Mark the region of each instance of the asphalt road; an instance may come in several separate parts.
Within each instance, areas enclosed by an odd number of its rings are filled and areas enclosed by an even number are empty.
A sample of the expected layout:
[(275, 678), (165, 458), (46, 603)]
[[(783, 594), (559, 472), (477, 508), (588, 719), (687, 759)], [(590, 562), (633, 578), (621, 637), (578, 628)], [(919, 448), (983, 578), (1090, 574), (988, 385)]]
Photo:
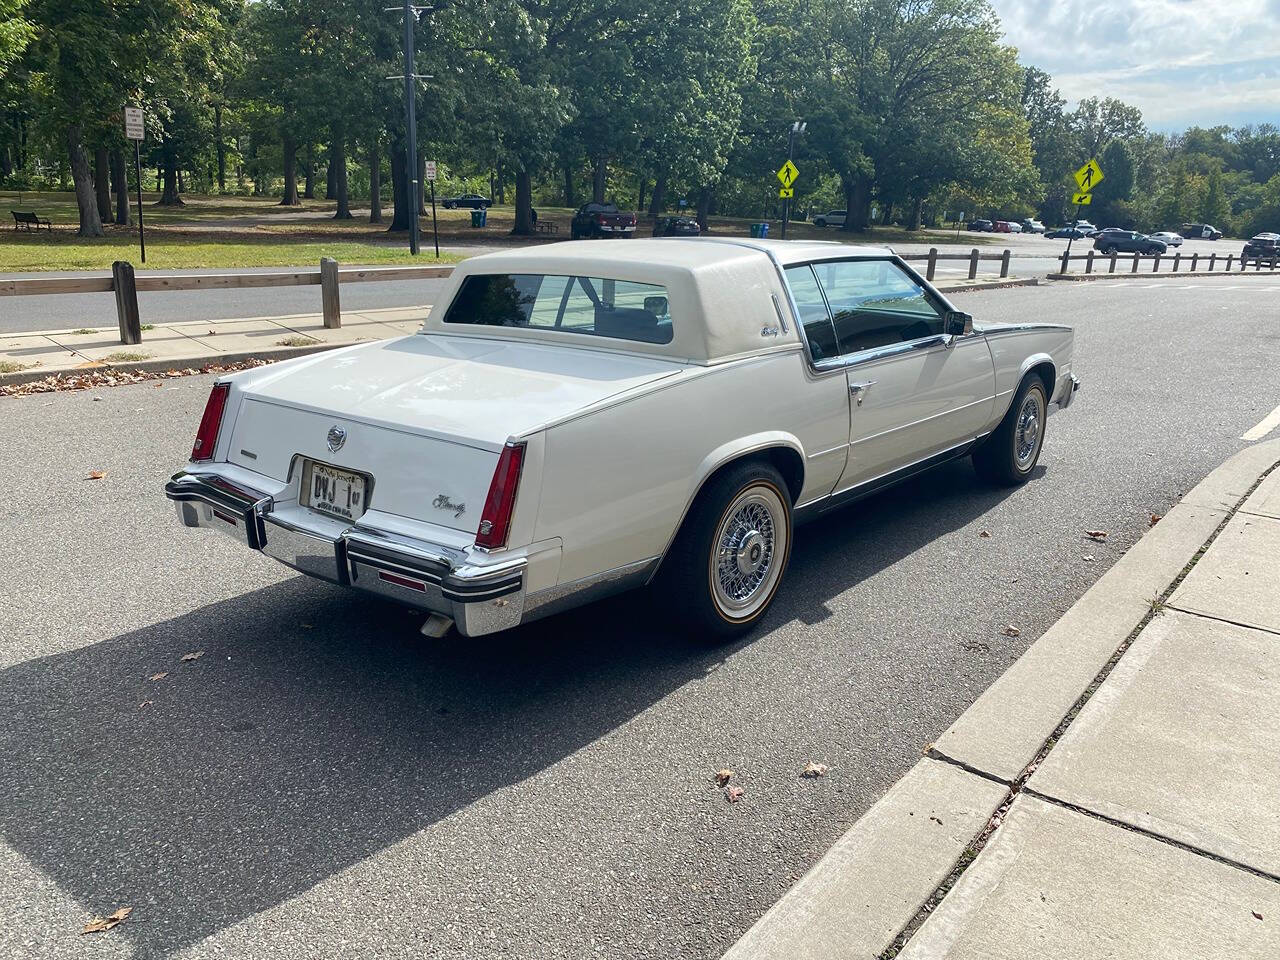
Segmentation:
[[(320, 313), (320, 291), (316, 286), (145, 293), (138, 296), (142, 323), (163, 323)], [(111, 293), (0, 297), (0, 334), (34, 330), (53, 330), (108, 326), (116, 324), (115, 302)], [(341, 290), (342, 309), (356, 312), (369, 309), (426, 305), (434, 302), (445, 280), (404, 281), (344, 284)], [(1053, 257), (1060, 257), (1067, 241), (1012, 234), (999, 236), (995, 245), (981, 245), (983, 253), (997, 253), (1008, 247), (1012, 252), (1011, 273), (1016, 276), (1042, 276), (1053, 270)], [(1181, 249), (1186, 253), (1240, 253), (1240, 244), (1235, 241), (1187, 241)], [(969, 254), (977, 238), (991, 239), (991, 234), (973, 234), (961, 230), (954, 243), (938, 247), (941, 252)], [(935, 280), (968, 276), (968, 261), (940, 261)], [(61, 273), (4, 274), (0, 277), (99, 276), (102, 272), (80, 271)], [(899, 254), (928, 253), (929, 244), (896, 244)], [(503, 248), (472, 245), (445, 248), (452, 252), (472, 254)], [(981, 274), (998, 274), (999, 263), (980, 262)], [(142, 274), (226, 272), (203, 270), (138, 271)], [(289, 268), (255, 268), (235, 272), (275, 272)], [(1090, 244), (1077, 241), (1072, 251), (1086, 252)], [(830, 239), (846, 241), (848, 237), (832, 229)], [(924, 263), (914, 263), (923, 273)]]
[[(967, 462), (955, 463), (799, 531), (789, 577), (763, 629), (747, 641), (711, 650), (676, 639), (658, 596), (623, 597), (493, 638), (426, 641), (407, 611), (301, 577), (210, 532), (180, 529), (160, 488), (186, 457), (209, 378), (0, 400), (0, 563), (6, 571), (0, 673), (0, 949), (2, 957), (150, 957), (715, 958), (905, 771), (947, 725), (1185, 491), (1244, 443), (1237, 439), (1280, 402), (1274, 283), (1205, 281), (1194, 289), (1094, 283), (963, 293), (963, 305), (982, 320), (1063, 319), (1077, 324), (1081, 394), (1072, 409), (1051, 419), (1038, 476), (1012, 492), (980, 486)], [(89, 941), (77, 935), (87, 917), (133, 906), (128, 922)], [(733, 768), (746, 796), (731, 805), (710, 780), (716, 768)], [(808, 760), (831, 765), (825, 779), (797, 776)], [(1110, 531), (1104, 545), (1083, 538), (1084, 529)]]

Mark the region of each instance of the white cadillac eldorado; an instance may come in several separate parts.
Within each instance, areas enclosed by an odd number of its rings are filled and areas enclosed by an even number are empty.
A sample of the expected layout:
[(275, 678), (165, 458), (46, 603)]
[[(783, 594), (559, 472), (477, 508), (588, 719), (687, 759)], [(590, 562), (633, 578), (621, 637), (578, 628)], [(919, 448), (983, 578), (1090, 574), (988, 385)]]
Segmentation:
[(1070, 404), (1076, 389), (1070, 327), (1040, 323), (977, 326), (888, 249), (831, 244), (702, 238), (563, 243), (479, 256), (461, 263), (418, 334), (282, 362), (225, 377), (213, 385), (188, 464), (165, 487), (184, 526), (214, 528), (306, 574), (375, 593), (429, 612), (423, 632), (440, 636), (454, 624), (467, 637), (502, 630), (628, 587), (655, 582), (688, 628), (709, 637), (733, 636), (759, 622), (787, 570), (795, 522), (850, 502), (938, 463), (968, 454), (981, 477), (1003, 485), (1028, 480), (1042, 449), (1047, 413)]

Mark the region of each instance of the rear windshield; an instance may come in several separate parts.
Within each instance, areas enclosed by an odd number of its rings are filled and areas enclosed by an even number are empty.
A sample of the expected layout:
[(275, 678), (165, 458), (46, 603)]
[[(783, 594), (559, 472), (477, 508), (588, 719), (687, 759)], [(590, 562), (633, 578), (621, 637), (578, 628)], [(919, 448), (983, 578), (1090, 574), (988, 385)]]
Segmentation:
[(531, 274), (490, 274), (467, 276), (445, 315), (443, 323), (552, 330), (624, 340), (657, 343), (671, 343), (673, 331), (666, 288), (658, 285), (595, 277)]

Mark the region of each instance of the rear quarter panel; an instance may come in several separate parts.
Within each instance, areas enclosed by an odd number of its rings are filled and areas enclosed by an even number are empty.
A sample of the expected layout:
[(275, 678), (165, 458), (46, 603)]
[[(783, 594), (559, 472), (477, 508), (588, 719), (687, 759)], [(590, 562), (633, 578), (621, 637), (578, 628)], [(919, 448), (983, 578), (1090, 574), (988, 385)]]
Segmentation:
[(563, 548), (560, 582), (569, 582), (663, 554), (689, 503), (710, 471), (744, 451), (766, 445), (788, 445), (804, 457), (805, 477), (800, 502), (831, 490), (842, 471), (847, 451), (849, 419), (845, 378), (812, 379), (807, 375), (803, 353), (798, 349), (692, 371), (651, 391), (546, 430), (542, 486), (534, 539), (560, 538)]
[(1046, 324), (994, 326), (983, 327), (994, 361), (996, 384), (996, 399), (993, 409), (992, 429), (1003, 418), (1025, 374), (1037, 364), (1047, 361), (1053, 363), (1055, 383), (1049, 399), (1053, 399), (1065, 378), (1071, 373), (1074, 331), (1070, 327)]

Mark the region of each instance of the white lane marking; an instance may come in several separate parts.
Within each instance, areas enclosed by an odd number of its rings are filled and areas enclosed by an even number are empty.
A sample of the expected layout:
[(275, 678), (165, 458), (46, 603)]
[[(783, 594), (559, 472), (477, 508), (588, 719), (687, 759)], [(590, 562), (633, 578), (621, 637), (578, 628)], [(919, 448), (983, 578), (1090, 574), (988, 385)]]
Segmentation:
[(1255, 426), (1242, 435), (1240, 439), (1251, 442), (1263, 439), (1273, 430), (1280, 426), (1280, 406), (1278, 406)]

